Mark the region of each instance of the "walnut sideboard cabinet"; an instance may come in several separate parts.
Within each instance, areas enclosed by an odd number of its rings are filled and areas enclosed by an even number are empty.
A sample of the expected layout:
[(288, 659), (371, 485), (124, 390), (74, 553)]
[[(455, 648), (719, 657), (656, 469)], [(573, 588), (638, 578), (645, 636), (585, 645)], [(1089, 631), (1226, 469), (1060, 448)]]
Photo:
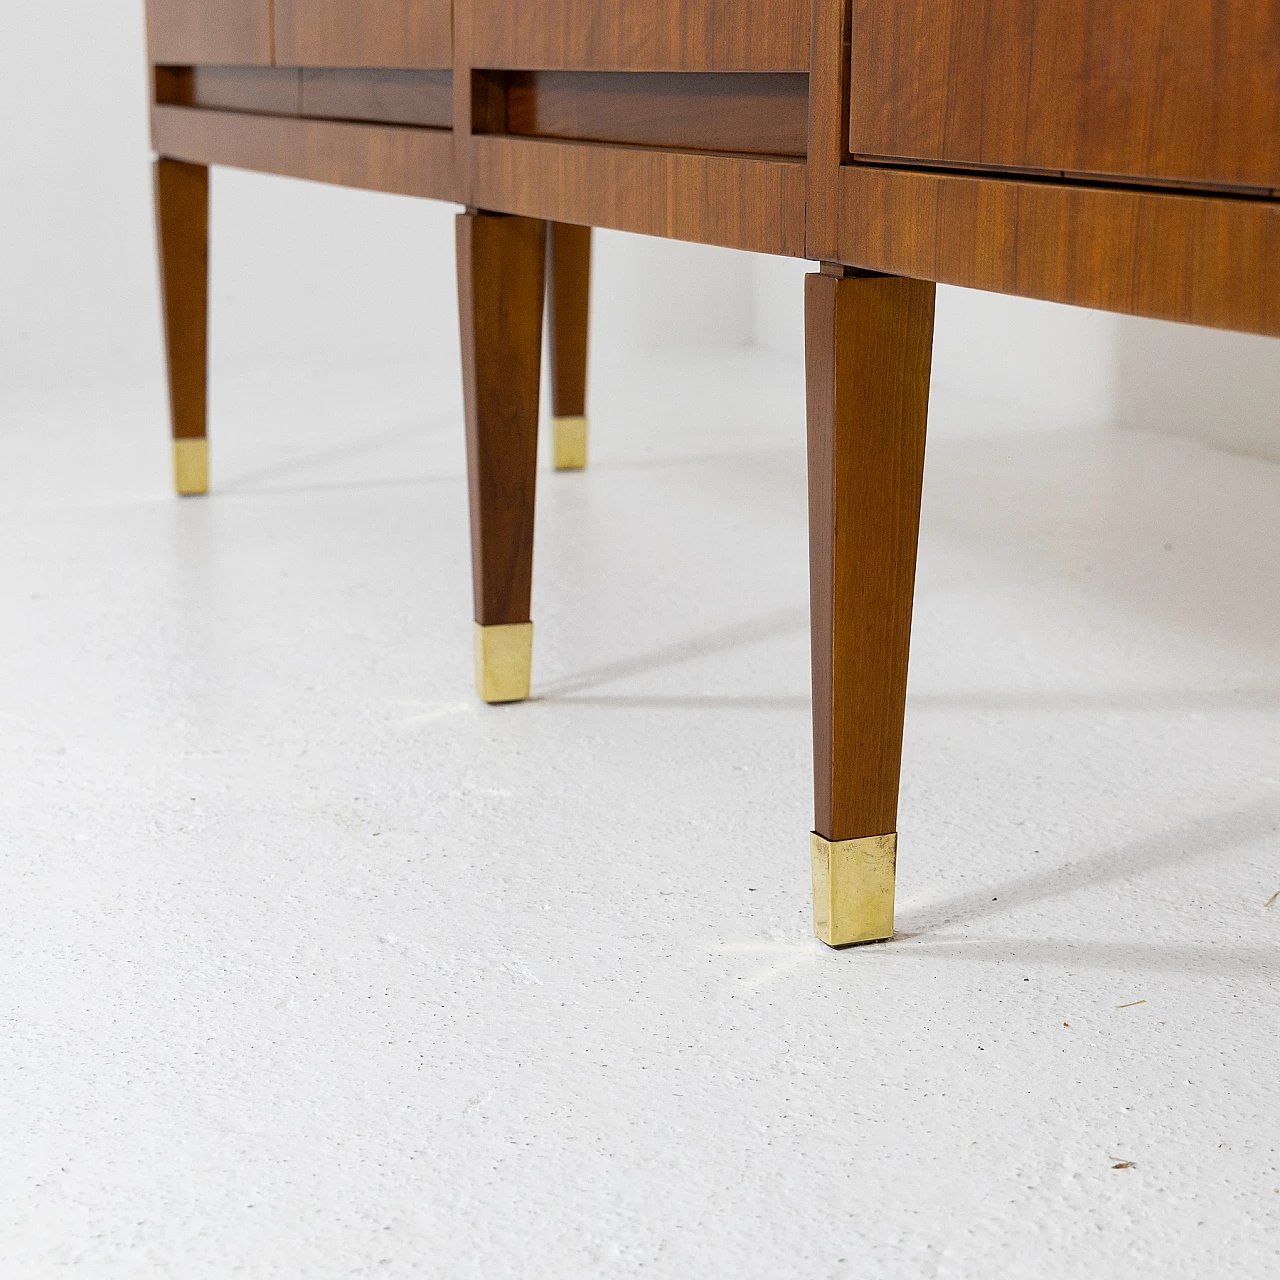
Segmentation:
[(208, 165), (225, 165), (460, 203), (457, 242), (472, 527), (477, 688), (487, 702), (522, 701), (529, 693), (533, 630), (530, 607), (543, 316), (549, 302), (559, 462), (585, 463), (585, 374), (590, 228), (603, 227), (807, 259), (822, 265), (806, 283), (816, 823), (810, 840), (817, 935), (834, 947), (892, 936), (900, 765), (937, 282), (1261, 334), (1280, 335), (1280, 0), (147, 0), (157, 207), (179, 491), (204, 492), (208, 483), (205, 421)]

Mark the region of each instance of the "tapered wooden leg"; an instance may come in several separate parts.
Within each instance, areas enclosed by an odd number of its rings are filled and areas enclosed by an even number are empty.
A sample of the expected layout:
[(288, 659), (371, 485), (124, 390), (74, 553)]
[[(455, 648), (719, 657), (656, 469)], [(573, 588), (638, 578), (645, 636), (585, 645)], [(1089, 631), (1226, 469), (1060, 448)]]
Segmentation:
[(830, 267), (806, 279), (806, 314), (810, 487), (813, 690), (816, 821), (811, 841), (817, 934), (831, 946), (889, 939), (893, 931), (899, 785), (931, 364), (935, 285), (906, 279), (855, 275)]
[(168, 369), (176, 490), (181, 495), (198, 495), (208, 492), (209, 476), (207, 429), (208, 200), (209, 182), (208, 167), (160, 158), (154, 164), (154, 184), (161, 287)]
[(458, 271), (471, 516), (477, 693), (486, 702), (518, 702), (529, 697), (533, 625), (530, 617), (547, 224), (538, 220), (468, 212), (457, 221)]
[(548, 301), (550, 361), (552, 386), (554, 464), (557, 470), (581, 470), (587, 466), (589, 429), (586, 403), (592, 233), (591, 228), (557, 223), (550, 225), (548, 241), (549, 266)]

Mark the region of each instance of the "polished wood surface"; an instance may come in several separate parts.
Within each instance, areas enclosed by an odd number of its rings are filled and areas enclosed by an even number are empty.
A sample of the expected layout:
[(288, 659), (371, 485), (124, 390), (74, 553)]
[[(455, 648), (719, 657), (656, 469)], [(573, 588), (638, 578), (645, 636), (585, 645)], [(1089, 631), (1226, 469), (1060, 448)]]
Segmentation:
[(274, 0), (275, 59), (278, 64), (329, 67), (369, 67), (411, 69), (446, 69), (452, 67), (452, 0), (309, 0)]
[(808, 76), (794, 73), (511, 72), (509, 73), (497, 91), (504, 96), (496, 110), (490, 105), (483, 131), (681, 149), (804, 157), (808, 150)]
[(548, 243), (547, 310), (552, 412), (558, 418), (587, 416), (587, 377), (589, 338), (592, 232), (589, 227), (555, 223), (549, 227)]
[(804, 256), (806, 166), (798, 161), (737, 157), (502, 137), (474, 138), (471, 204), (548, 219), (791, 256)]
[(815, 832), (830, 842), (896, 833), (899, 785), (931, 365), (935, 287), (930, 283), (892, 278), (813, 274), (806, 278), (805, 308), (808, 409), (815, 796)]
[(306, 117), (401, 124), (450, 129), (453, 121), (453, 88), (451, 71), (427, 70), (383, 70), (308, 68), (301, 70), (301, 114)]
[(148, 46), (152, 62), (179, 64), (209, 63), (214, 64), (269, 65), (274, 59), (270, 0), (183, 0), (146, 0)]
[(160, 159), (154, 164), (154, 193), (162, 309), (169, 385), (172, 433), (175, 440), (195, 440), (207, 436), (208, 230), (209, 224), (209, 174), (205, 166)]
[(1280, 0), (892, 0), (854, 0), (850, 147), (855, 154), (995, 167), (1270, 189), (1280, 188)]
[(301, 115), (301, 72), (295, 68), (240, 66), (166, 66), (155, 67), (155, 101), (161, 104), (238, 111), (261, 114)]
[(452, 127), (453, 100), (452, 71), (277, 67), (156, 67), (156, 103), (198, 108), (371, 123), (389, 123), (448, 129)]
[(849, 8), (847, 0), (814, 0), (810, 86), (806, 227), (806, 256), (821, 261), (837, 257), (839, 213), (838, 174), (847, 157), (849, 49)]
[(1280, 336), (1280, 205), (1270, 202), (990, 179), (853, 166), (842, 171), (840, 260), (860, 267), (981, 289), (1151, 317)]
[(483, 626), (528, 623), (530, 618), (547, 226), (538, 220), (467, 213), (457, 218), (458, 277), (471, 522), (475, 621)]
[(470, 21), (472, 66), (524, 70), (734, 71), (807, 71), (809, 66), (810, 0), (635, 0), (470, 0), (458, 10), (459, 21)]
[[(1267, 333), (1277, 332), (1273, 200), (1179, 197), (1131, 190), (1096, 177), (1075, 187), (1031, 175), (921, 173), (920, 165), (998, 163), (1050, 170), (1122, 170), (1126, 181), (1266, 183), (1278, 150), (1270, 144), (1280, 98), (1272, 36), (1280, 1), (1188, 0), (1150, 59), (1154, 14), (1168, 14), (1171, 0), (1102, 9), (1098, 0), (982, 0), (983, 24), (962, 21), (980, 1), (814, 1), (664, 0), (640, 14), (625, 0), (457, 0), (452, 70), (187, 65), (157, 68), (157, 148), (197, 163), (229, 163), (379, 189), (430, 195), (525, 216), (811, 258), (1086, 305)], [(445, 4), (384, 3), (348, 32), (352, 7), (317, 0), (276, 4), (277, 26), (305, 26), (316, 46), (276, 50), (277, 60), (307, 51), (337, 62), (365, 59), (369, 42), (404, 53), (406, 22), (443, 33)], [(155, 55), (182, 30), (188, 55), (213, 31), (220, 49), (248, 39), (241, 62), (262, 60), (261, 9), (184, 0), (150, 0)], [(270, 125), (187, 120), (163, 113), (182, 106), (351, 122), (369, 134)], [(897, 173), (850, 155), (852, 140), (902, 153)], [(377, 131), (385, 123), (453, 131), (452, 144)], [(1003, 69), (1027, 33), (1036, 36), (1014, 74)], [(1098, 19), (1086, 32), (1063, 17), (1078, 12)], [(1177, 89), (1197, 106), (1195, 128)]]
[(450, 131), (250, 115), (159, 105), (152, 110), (153, 147), (163, 156), (247, 169), (364, 189), (449, 200), (453, 198), (454, 182), (452, 137)]

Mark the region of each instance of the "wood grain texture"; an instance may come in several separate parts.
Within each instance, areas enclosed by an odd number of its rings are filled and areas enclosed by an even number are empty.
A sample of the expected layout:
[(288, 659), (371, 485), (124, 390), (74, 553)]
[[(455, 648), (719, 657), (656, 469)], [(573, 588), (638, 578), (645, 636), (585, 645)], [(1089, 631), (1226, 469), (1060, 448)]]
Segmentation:
[(295, 116), (301, 113), (302, 74), (298, 68), (205, 66), (185, 67), (157, 66), (155, 70), (156, 103), (266, 114)]
[(782, 255), (804, 256), (806, 165), (794, 160), (706, 155), (505, 137), (474, 137), (472, 204), (527, 216)]
[(442, 130), (257, 116), (161, 105), (152, 108), (153, 147), (159, 154), (205, 164), (216, 164), (365, 189), (448, 200), (457, 200), (451, 132)]
[(592, 232), (590, 228), (554, 222), (549, 228), (547, 305), (552, 411), (556, 417), (581, 417), (587, 415), (587, 377), (589, 338)]
[(1280, 0), (893, 0), (854, 0), (850, 145), (855, 154), (1092, 175), (1135, 176), (1229, 186), (1280, 187)]
[(451, 71), (423, 70), (334, 69), (306, 68), (301, 71), (301, 115), (314, 118), (414, 125), (421, 127), (451, 128), (453, 121), (453, 77)]
[(881, 277), (847, 278), (817, 273), (807, 277), (805, 299), (809, 432), (811, 591), (816, 833), (830, 842), (896, 833), (901, 759), (930, 378), (935, 288), (931, 283)]
[[(473, 99), (481, 75), (473, 70), (472, 36), (474, 0), (453, 0), (454, 22), (454, 127), (453, 131), (455, 178), (459, 199), (468, 206), (474, 205), (474, 161), (472, 141), (473, 121), (476, 109)], [(484, 86), (480, 85), (482, 98)]]
[(808, 142), (808, 77), (801, 73), (718, 73), (566, 72), (510, 72), (505, 78), (506, 102), (502, 117), (505, 132), (518, 135), (752, 154), (805, 156)]
[(957, 285), (1187, 323), (1280, 336), (1280, 205), (1275, 202), (1097, 188), (852, 166), (841, 172), (840, 260), (853, 266)]
[(808, 71), (811, 0), (470, 0), (473, 66), (517, 70), (742, 71)]
[(173, 438), (178, 439), (201, 439), (207, 434), (208, 231), (209, 225), (209, 180), (207, 167), (162, 158), (154, 163), (154, 190), (161, 291)]
[(453, 65), (452, 0), (311, 0), (274, 0), (276, 60), (277, 64), (322, 67), (371, 67), (405, 69), (447, 69)]
[(452, 128), (453, 115), (452, 71), (411, 70), (226, 67), (155, 67), (156, 103), (218, 110), (321, 119), (400, 124), (436, 128)]
[(538, 220), (468, 213), (457, 219), (458, 280), (471, 520), (475, 621), (484, 626), (530, 622), (546, 247), (546, 225)]
[(147, 0), (146, 9), (149, 56), (152, 63), (270, 65), (273, 59), (271, 12), (270, 0), (155, 0)]
[(838, 169), (847, 157), (849, 71), (850, 65), (850, 0), (813, 0), (809, 118), (807, 223), (806, 232), (807, 256), (818, 261), (834, 259), (837, 252), (839, 212)]

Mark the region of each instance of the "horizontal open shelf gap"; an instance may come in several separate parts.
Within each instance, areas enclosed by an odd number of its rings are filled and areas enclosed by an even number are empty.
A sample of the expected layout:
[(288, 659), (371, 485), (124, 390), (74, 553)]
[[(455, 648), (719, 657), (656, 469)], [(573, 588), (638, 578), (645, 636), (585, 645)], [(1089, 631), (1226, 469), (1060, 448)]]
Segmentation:
[(623, 71), (473, 71), (473, 129), (474, 133), (651, 147), (687, 151), (804, 158), (808, 149), (809, 74), (786, 72), (627, 72)]
[[(475, 133), (718, 154), (802, 159), (808, 151), (809, 78), (807, 73), (705, 72), (478, 71), (473, 73), (473, 129)], [(453, 72), (446, 70), (393, 70), (354, 68), (211, 66), (156, 66), (157, 104), (278, 116), (452, 129), (454, 121)]]
[(448, 70), (394, 70), (349, 68), (204, 66), (157, 66), (154, 73), (157, 104), (296, 118), (360, 122), (443, 129), (453, 128), (453, 73)]

